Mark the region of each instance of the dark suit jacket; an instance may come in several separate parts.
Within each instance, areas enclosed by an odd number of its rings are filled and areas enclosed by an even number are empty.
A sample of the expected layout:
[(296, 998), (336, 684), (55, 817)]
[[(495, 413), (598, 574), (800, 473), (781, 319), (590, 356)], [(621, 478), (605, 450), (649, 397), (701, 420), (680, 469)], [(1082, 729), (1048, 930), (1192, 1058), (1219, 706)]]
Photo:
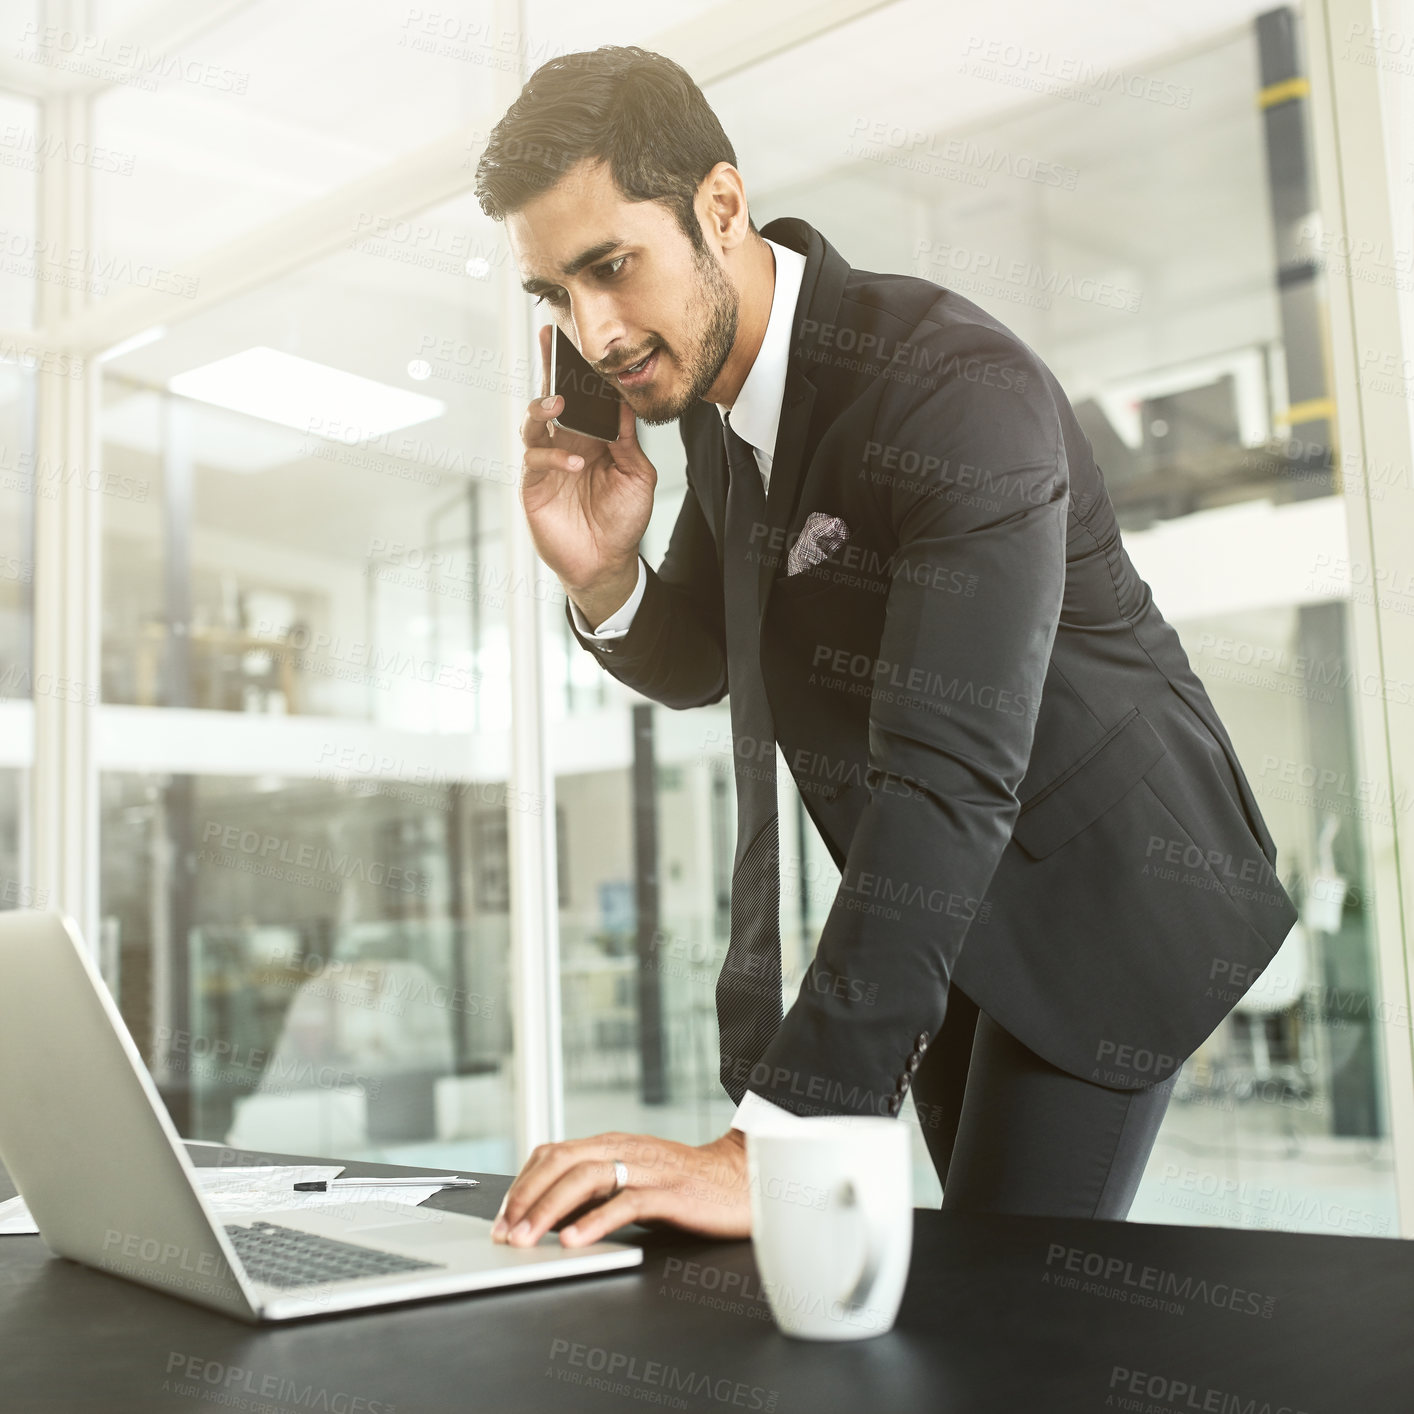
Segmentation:
[[(754, 536), (762, 598), (761, 666), (781, 748), (811, 816), (843, 875), (811, 965), (773, 1043), (747, 1078), (748, 1087), (794, 1113), (895, 1113), (944, 1012), (951, 979), (1024, 1044), (1068, 1072), (1119, 1089), (1142, 1089), (1170, 1076), (1258, 977), (1297, 917), (1273, 871), (1276, 852), (1222, 722), (1125, 551), (1101, 473), (1064, 392), (1035, 351), (974, 303), (923, 278), (855, 269), (806, 221), (781, 217), (762, 233), (806, 255), (765, 515)], [(681, 419), (689, 485), (667, 551), (624, 638), (600, 644), (575, 634), (615, 678), (674, 709), (715, 703), (728, 691), (722, 593), (726, 463), (720, 415), (703, 401)], [(787, 576), (787, 552), (812, 511), (842, 518), (850, 539), (812, 570)]]

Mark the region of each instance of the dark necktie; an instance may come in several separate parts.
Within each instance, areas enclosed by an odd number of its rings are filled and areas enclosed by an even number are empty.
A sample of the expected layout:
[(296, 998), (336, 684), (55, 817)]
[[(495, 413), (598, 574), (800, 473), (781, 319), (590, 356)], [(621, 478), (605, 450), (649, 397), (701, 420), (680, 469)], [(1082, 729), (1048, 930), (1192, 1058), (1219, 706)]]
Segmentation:
[(779, 932), (779, 841), (777, 812), (774, 727), (760, 666), (758, 567), (752, 549), (764, 541), (758, 529), (765, 524), (765, 495), (752, 447), (731, 428), (729, 417), (723, 421), (729, 473), (724, 540), (724, 601), (737, 806), (737, 835), (731, 889), (730, 944), (716, 987), (721, 1082), (733, 1101), (740, 1104), (753, 1067), (776, 1034), (781, 1022), (781, 950)]

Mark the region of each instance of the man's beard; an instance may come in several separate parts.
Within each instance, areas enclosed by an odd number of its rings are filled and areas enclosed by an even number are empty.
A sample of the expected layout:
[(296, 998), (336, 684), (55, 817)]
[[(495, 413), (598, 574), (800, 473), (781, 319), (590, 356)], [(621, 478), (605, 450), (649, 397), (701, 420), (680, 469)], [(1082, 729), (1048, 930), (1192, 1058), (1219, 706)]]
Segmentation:
[(697, 253), (695, 265), (702, 279), (695, 284), (689, 318), (700, 325), (701, 333), (684, 367), (688, 385), (678, 396), (663, 395), (635, 410), (638, 420), (649, 425), (660, 425), (680, 419), (696, 402), (703, 399), (718, 377), (732, 349), (737, 332), (739, 296), (719, 264), (707, 249)]

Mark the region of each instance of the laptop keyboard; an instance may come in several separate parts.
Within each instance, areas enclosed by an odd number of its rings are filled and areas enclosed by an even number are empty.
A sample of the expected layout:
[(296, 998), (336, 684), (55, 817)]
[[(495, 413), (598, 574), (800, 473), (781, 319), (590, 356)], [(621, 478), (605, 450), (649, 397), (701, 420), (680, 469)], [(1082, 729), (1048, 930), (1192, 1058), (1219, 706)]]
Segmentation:
[(258, 1220), (247, 1226), (232, 1224), (224, 1225), (244, 1268), (251, 1280), (277, 1287), (296, 1287), (445, 1267), (443, 1263), (428, 1262)]

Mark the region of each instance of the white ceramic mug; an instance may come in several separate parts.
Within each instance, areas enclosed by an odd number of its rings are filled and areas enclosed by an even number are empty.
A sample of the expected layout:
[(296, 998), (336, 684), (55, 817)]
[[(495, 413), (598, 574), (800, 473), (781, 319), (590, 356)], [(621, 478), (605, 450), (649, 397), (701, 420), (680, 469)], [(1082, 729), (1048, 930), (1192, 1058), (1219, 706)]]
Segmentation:
[(786, 1335), (812, 1340), (854, 1340), (881, 1334), (892, 1329), (908, 1273), (913, 1226), (911, 1153), (908, 1126), (891, 1118), (859, 1116), (807, 1118), (777, 1131), (746, 1136), (754, 1253), (762, 1287), (778, 1327)]

